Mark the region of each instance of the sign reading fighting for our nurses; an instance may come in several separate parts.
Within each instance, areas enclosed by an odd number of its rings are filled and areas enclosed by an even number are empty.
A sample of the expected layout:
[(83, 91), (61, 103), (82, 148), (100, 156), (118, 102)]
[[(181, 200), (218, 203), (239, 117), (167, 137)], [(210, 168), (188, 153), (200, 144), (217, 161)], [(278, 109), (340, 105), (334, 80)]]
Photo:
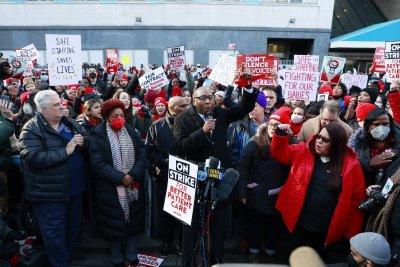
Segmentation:
[(141, 88), (148, 90), (154, 90), (159, 89), (164, 86), (168, 84), (169, 82), (162, 67), (160, 67), (156, 69), (148, 73), (147, 73), (139, 78), (139, 81)]
[(395, 41), (397, 42), (386, 42), (385, 45), (385, 64), (386, 78), (388, 82), (392, 82), (392, 80), (400, 80), (400, 41)]
[(174, 217), (187, 224), (191, 225), (195, 201), (195, 196), (197, 181), (198, 166), (182, 159), (170, 155), (169, 159), (168, 182), (166, 195), (163, 210), (170, 214)]
[(82, 78), (82, 66), (81, 43), (81, 35), (65, 35), (45, 34), (46, 42), (46, 55), (48, 64), (49, 82), (51, 86), (62, 85), (77, 84)]
[(165, 259), (154, 256), (145, 254), (138, 254), (138, 259), (139, 263), (138, 267), (159, 267), (164, 260)]
[(185, 63), (185, 51), (184, 46), (179, 46), (175, 47), (171, 47), (167, 48), (167, 51), (168, 63), (170, 67), (170, 70), (180, 70), (184, 69)]

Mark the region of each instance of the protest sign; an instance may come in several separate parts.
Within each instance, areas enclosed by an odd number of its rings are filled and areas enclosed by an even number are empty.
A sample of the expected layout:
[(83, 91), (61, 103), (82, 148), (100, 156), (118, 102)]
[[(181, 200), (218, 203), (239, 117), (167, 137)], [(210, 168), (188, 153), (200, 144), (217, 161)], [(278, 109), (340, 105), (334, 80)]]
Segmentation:
[(16, 72), (20, 73), (24, 73), (22, 75), (26, 77), (34, 75), (33, 74), (33, 70), (34, 66), (32, 61), (30, 55), (29, 51), (25, 49), (17, 49), (16, 52), (16, 60), (17, 60), (22, 63), (21, 66), (21, 68)]
[(184, 67), (186, 63), (185, 62), (185, 51), (184, 46), (178, 46), (176, 47), (171, 47), (167, 48), (167, 51), (168, 63), (170, 67), (170, 70), (182, 70)]
[(63, 35), (45, 34), (46, 42), (46, 54), (48, 65), (49, 80), (50, 86), (76, 84), (82, 79), (82, 66), (81, 43), (81, 35)]
[(118, 50), (116, 49), (106, 49), (106, 61), (107, 73), (117, 73), (119, 65), (118, 54)]
[(392, 80), (400, 80), (400, 41), (395, 41), (397, 42), (385, 42), (385, 62), (386, 78), (388, 82), (392, 82)]
[(319, 56), (317, 55), (294, 55), (294, 70), (296, 70), (306, 72), (319, 72)]
[(170, 214), (174, 217), (187, 224), (191, 225), (195, 201), (195, 196), (197, 181), (197, 175), (198, 167), (197, 165), (181, 159), (170, 155), (169, 159), (168, 182), (166, 195), (163, 210)]
[(38, 52), (34, 44), (31, 44), (22, 48), (23, 49), (28, 51), (28, 54), (30, 58), (32, 61), (36, 60), (40, 57)]
[(236, 58), (225, 54), (222, 54), (219, 59), (208, 78), (212, 80), (225, 86), (232, 84), (235, 76), (236, 66)]
[(228, 44), (228, 49), (233, 50), (237, 49), (236, 48), (236, 44), (234, 43), (230, 43), (232, 44)]
[(141, 88), (148, 90), (155, 90), (169, 84), (169, 82), (162, 67), (160, 67), (156, 69), (147, 73), (139, 78), (139, 81)]
[(161, 265), (161, 264), (164, 260), (165, 259), (154, 256), (145, 254), (138, 254), (138, 259), (139, 263), (138, 267), (157, 267)]
[(279, 70), (279, 83), (282, 87), (284, 94), (284, 98), (302, 99), (303, 100), (315, 101), (317, 93), (318, 88), (319, 76), (319, 72), (308, 72), (293, 70)]
[(357, 86), (361, 88), (366, 88), (367, 86), (368, 79), (368, 75), (359, 75), (349, 74), (345, 74), (341, 76), (341, 78), (340, 82), (341, 82), (345, 84), (347, 88), (349, 88), (354, 85), (355, 86)]
[(374, 72), (385, 73), (385, 64), (384, 57), (385, 47), (377, 47), (375, 51), (375, 52), (372, 64), (372, 68)]
[(323, 62), (322, 65), (320, 81), (328, 81), (332, 83), (338, 83), (344, 68), (346, 60), (345, 58), (334, 57), (328, 56), (324, 56)]
[(130, 55), (122, 55), (121, 58), (122, 64), (125, 65), (129, 65), (130, 63)]
[[(275, 63), (273, 55), (263, 54), (246, 54), (242, 55), (237, 55), (237, 68), (238, 70), (243, 66), (245, 70), (250, 70), (254, 76), (255, 75), (265, 74), (265, 78), (257, 80), (253, 84), (254, 86), (267, 85), (267, 78), (272, 77), (271, 72), (274, 67), (275, 67), (274, 63)], [(272, 83), (273, 85), (273, 80)]]
[(317, 101), (328, 101), (329, 99), (329, 93), (324, 93), (322, 94), (318, 94), (317, 97)]
[[(9, 58), (10, 65), (12, 66), (13, 71), (13, 75), (14, 77), (25, 72), (27, 68), (29, 63), (31, 63), (31, 61), (25, 61), (21, 60), (15, 55), (11, 55)], [(31, 75), (26, 75), (29, 76)]]

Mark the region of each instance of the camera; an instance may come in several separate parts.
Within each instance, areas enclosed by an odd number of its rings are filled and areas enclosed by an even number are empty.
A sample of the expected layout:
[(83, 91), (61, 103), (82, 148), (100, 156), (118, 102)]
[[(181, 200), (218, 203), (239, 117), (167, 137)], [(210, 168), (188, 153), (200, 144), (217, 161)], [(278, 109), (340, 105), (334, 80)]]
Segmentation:
[(360, 203), (358, 207), (359, 209), (367, 212), (371, 211), (374, 207), (378, 205), (382, 205), (385, 203), (386, 199), (385, 195), (383, 194), (381, 190), (377, 189), (374, 189), (371, 193), (369, 198), (365, 201)]

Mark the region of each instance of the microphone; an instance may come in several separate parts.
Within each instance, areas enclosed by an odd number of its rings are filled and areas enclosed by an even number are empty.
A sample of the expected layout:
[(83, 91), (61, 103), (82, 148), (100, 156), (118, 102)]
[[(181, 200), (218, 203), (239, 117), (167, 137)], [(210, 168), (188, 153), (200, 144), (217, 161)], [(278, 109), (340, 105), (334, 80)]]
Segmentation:
[(198, 168), (197, 179), (202, 182), (206, 180), (207, 176), (207, 174), (205, 168), (205, 164), (203, 163), (199, 163)]
[(219, 171), (218, 169), (220, 162), (218, 159), (212, 156), (210, 156), (209, 159), (209, 161), (207, 169), (207, 176), (208, 178), (207, 183), (205, 187), (203, 197), (206, 198), (211, 185), (213, 183), (212, 178), (214, 178), (218, 179), (219, 177)]
[[(213, 112), (211, 111), (209, 111), (207, 115), (207, 119), (205, 120), (212, 120), (213, 118)], [(213, 131), (211, 130), (210, 135), (212, 141), (213, 135)]]
[(225, 173), (222, 181), (221, 179), (216, 190), (216, 200), (212, 203), (212, 207), (211, 210), (213, 210), (220, 201), (222, 201), (227, 200), (229, 196), (236, 184), (239, 179), (239, 172), (232, 168), (228, 168)]

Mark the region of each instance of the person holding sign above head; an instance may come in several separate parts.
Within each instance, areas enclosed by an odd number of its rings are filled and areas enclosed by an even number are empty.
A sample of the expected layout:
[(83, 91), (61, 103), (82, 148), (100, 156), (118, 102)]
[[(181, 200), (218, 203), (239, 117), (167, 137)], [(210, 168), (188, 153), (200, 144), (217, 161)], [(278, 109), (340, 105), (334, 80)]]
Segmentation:
[(160, 210), (157, 210), (162, 239), (161, 257), (167, 257), (172, 247), (174, 240), (174, 233), (176, 233), (177, 227), (177, 220), (167, 213), (161, 210), (163, 205), (167, 189), (168, 171), (168, 157), (175, 154), (175, 142), (173, 134), (174, 118), (185, 110), (187, 106), (185, 99), (179, 96), (170, 98), (168, 105), (168, 111), (165, 118), (161, 118), (153, 123), (148, 132), (146, 142), (146, 146), (150, 162), (158, 168), (159, 172), (156, 176), (156, 180), (154, 183), (156, 190), (156, 200), (159, 204)]
[[(186, 159), (200, 163), (204, 163), (208, 157), (213, 156), (221, 161), (221, 166), (225, 168), (232, 168), (232, 163), (229, 157), (229, 151), (227, 145), (227, 130), (230, 123), (242, 118), (250, 112), (254, 107), (258, 94), (258, 90), (252, 87), (251, 80), (252, 74), (243, 70), (237, 73), (237, 78), (241, 78), (245, 80), (247, 84), (245, 87), (242, 101), (238, 104), (226, 109), (214, 105), (214, 97), (210, 89), (206, 87), (201, 87), (195, 90), (193, 94), (193, 104), (186, 110), (177, 116), (174, 121), (174, 134), (176, 142), (176, 151), (177, 155)], [(224, 223), (226, 215), (225, 201), (221, 201), (216, 207), (211, 214), (210, 220), (211, 250), (211, 264), (221, 263), (224, 251)], [(184, 226), (183, 257), (185, 262), (185, 266), (196, 266), (193, 257), (196, 237), (200, 230), (199, 225), (199, 210), (195, 206), (192, 222), (192, 226)]]
[(101, 110), (101, 114), (104, 120), (99, 126), (95, 128), (90, 148), (90, 161), (92, 169), (97, 179), (96, 184), (98, 207), (97, 214), (99, 221), (101, 234), (110, 241), (111, 259), (115, 266), (125, 266), (130, 264), (135, 267), (138, 263), (136, 236), (142, 231), (144, 224), (144, 212), (145, 199), (143, 186), (144, 182), (144, 174), (147, 155), (144, 144), (140, 138), (134, 131), (125, 121), (124, 111), (125, 107), (123, 103), (117, 99), (110, 99), (104, 103)]

